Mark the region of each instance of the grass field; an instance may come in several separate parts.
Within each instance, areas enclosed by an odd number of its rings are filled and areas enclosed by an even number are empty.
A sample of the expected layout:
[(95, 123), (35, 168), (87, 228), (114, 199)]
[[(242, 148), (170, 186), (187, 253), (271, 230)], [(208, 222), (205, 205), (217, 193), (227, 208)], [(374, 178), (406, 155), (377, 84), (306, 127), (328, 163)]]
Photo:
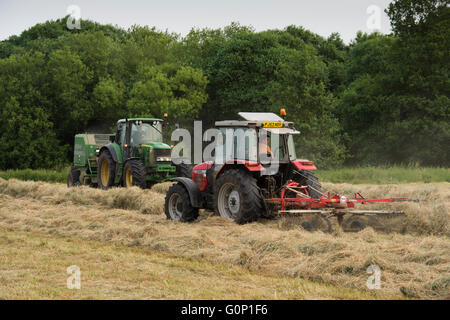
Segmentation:
[[(194, 224), (176, 223), (165, 219), (163, 212), (164, 192), (169, 184), (158, 185), (152, 190), (130, 189), (126, 190), (118, 188), (106, 191), (84, 187), (69, 189), (62, 185), (39, 182), (0, 179), (0, 249), (2, 253), (0, 260), (0, 298), (234, 298), (238, 299), (291, 298), (345, 298), (352, 299), (381, 298), (427, 298), (448, 299), (450, 282), (450, 234), (449, 225), (450, 183), (377, 185), (324, 184), (328, 190), (362, 191), (368, 196), (406, 196), (420, 199), (420, 203), (401, 203), (391, 206), (406, 211), (407, 215), (380, 233), (368, 228), (358, 233), (344, 233), (337, 228), (330, 234), (304, 231), (294, 219), (264, 220), (245, 225), (237, 225), (204, 211)], [(86, 269), (85, 288), (77, 293), (65, 289), (65, 268), (72, 263)], [(382, 272), (381, 290), (370, 290), (366, 288), (367, 266), (378, 264)], [(169, 277), (168, 284), (164, 283), (164, 274)]]
[(57, 183), (66, 183), (68, 174), (70, 167), (65, 168), (57, 169), (29, 169), (15, 170), (13, 169), (4, 171), (0, 171), (0, 178), (7, 179), (13, 179), (11, 178), (27, 181), (39, 181)]
[(450, 168), (429, 168), (392, 166), (390, 167), (373, 167), (351, 168), (345, 168), (329, 170), (318, 170), (317, 174), (320, 180), (328, 182), (337, 183), (364, 184), (381, 184), (404, 183), (421, 182), (425, 183), (436, 182), (450, 182)]
[[(450, 182), (450, 168), (433, 168), (405, 167), (372, 167), (350, 168), (344, 168), (329, 170), (318, 170), (316, 173), (321, 181), (336, 183), (367, 184), (380, 184), (401, 183), (422, 182), (426, 183), (435, 182)], [(66, 183), (68, 174), (70, 167), (58, 169), (36, 169), (12, 170), (0, 171), (0, 178), (7, 179), (13, 178), (23, 180), (51, 182)]]

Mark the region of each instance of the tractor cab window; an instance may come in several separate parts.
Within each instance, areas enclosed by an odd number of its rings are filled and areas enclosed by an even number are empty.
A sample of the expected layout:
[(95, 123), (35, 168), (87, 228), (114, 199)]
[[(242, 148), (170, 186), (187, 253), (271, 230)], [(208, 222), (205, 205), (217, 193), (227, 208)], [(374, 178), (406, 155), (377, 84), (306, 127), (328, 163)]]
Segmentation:
[(156, 121), (152, 123), (144, 123), (141, 121), (136, 121), (132, 123), (131, 130), (131, 145), (137, 145), (150, 142), (162, 142), (162, 132), (161, 134), (162, 127), (161, 122)]
[(120, 130), (119, 133), (119, 144), (123, 146), (125, 144), (126, 136), (126, 126), (123, 124), (121, 124), (119, 130)]
[(215, 148), (215, 161), (218, 163), (223, 163), (229, 160), (234, 159), (253, 161), (257, 161), (257, 134), (255, 128), (220, 128), (220, 132), (222, 133), (222, 143), (218, 143)]
[(286, 148), (285, 143), (285, 136), (266, 131), (267, 130), (260, 130), (259, 135), (259, 145), (258, 143), (260, 159), (262, 157), (268, 160), (273, 161), (281, 161), (285, 159), (285, 153)]
[(297, 159), (295, 150), (295, 146), (294, 142), (293, 137), (292, 135), (289, 135), (288, 140), (288, 147), (289, 157), (291, 161), (295, 160)]
[(234, 151), (234, 158), (237, 159), (242, 160), (257, 161), (257, 146), (256, 148), (257, 141), (257, 137), (256, 130), (252, 128), (239, 128), (235, 130), (234, 135), (233, 147)]

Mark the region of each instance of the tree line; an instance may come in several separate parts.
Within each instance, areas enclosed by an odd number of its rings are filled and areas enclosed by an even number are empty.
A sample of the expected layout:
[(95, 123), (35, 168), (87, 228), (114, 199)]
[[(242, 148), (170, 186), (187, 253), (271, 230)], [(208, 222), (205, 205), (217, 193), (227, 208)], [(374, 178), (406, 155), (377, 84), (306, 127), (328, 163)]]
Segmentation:
[(345, 44), (337, 33), (325, 38), (298, 26), (289, 26), (282, 30), (255, 31), (251, 28), (234, 23), (222, 29), (193, 29), (185, 36), (148, 27), (134, 26), (127, 30), (86, 20), (81, 20), (81, 29), (67, 30), (67, 17), (39, 24), (0, 43), (0, 170), (12, 168), (45, 168), (68, 163), (71, 159), (74, 134), (87, 131), (111, 131), (117, 119), (135, 116), (159, 117), (167, 111), (171, 123), (189, 126), (196, 119), (204, 120), (204, 127), (213, 126), (214, 120), (235, 119), (240, 111), (277, 112), (283, 107), (302, 134), (296, 137), (297, 153), (316, 162), (320, 168), (335, 167), (343, 164), (354, 165), (418, 164), (425, 166), (446, 166), (450, 165), (449, 68), (450, 11), (448, 1), (396, 0), (386, 9), (393, 31), (391, 35), (358, 33), (350, 44)]

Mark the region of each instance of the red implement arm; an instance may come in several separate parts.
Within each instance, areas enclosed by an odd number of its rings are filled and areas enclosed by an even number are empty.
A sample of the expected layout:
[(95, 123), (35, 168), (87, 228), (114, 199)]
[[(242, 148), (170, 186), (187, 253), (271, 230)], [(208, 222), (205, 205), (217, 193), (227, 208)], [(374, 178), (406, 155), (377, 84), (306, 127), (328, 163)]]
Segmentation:
[[(417, 202), (417, 200), (411, 200), (403, 197), (399, 198), (384, 198), (380, 199), (366, 198), (359, 193), (355, 193), (353, 197), (350, 198), (344, 195), (335, 194), (333, 195), (329, 192), (324, 193), (320, 198), (312, 198), (308, 196), (307, 186), (301, 186), (296, 182), (290, 180), (283, 188), (280, 195), (280, 198), (274, 198), (264, 199), (268, 202), (276, 202), (280, 203), (280, 213), (284, 213), (286, 207), (290, 207), (296, 209), (308, 210), (327, 209), (335, 209), (334, 210), (355, 208), (355, 203), (360, 203), (365, 204), (369, 203), (390, 202), (396, 202), (413, 201)], [(295, 194), (295, 197), (285, 197), (287, 191), (290, 191)]]

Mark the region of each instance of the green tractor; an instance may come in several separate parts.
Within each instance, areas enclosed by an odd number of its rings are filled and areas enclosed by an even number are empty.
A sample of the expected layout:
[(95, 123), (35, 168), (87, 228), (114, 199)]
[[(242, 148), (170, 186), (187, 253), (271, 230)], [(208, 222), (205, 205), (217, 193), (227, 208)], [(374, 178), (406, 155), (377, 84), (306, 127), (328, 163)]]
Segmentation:
[(77, 134), (75, 137), (73, 165), (69, 173), (67, 183), (68, 187), (83, 185), (88, 185), (105, 189), (115, 186), (150, 188), (155, 183), (166, 181), (175, 176), (179, 175), (190, 177), (192, 170), (190, 165), (183, 163), (175, 165), (171, 158), (171, 147), (163, 142), (162, 126), (163, 120), (155, 118), (130, 118), (117, 121), (116, 135), (102, 134)]

